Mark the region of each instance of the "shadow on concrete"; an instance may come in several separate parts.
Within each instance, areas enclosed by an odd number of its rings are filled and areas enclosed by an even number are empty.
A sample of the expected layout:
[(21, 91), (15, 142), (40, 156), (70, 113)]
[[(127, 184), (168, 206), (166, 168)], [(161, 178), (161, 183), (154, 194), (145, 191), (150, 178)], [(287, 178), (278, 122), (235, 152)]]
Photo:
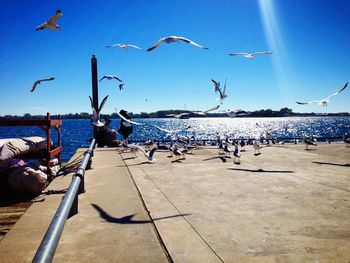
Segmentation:
[(140, 224), (151, 223), (154, 221), (158, 220), (162, 220), (171, 218), (176, 217), (181, 217), (186, 216), (191, 214), (184, 214), (169, 216), (157, 218), (155, 218), (151, 220), (135, 220), (132, 218), (136, 215), (135, 214), (129, 215), (123, 217), (117, 218), (119, 217), (114, 217), (110, 215), (98, 205), (92, 203), (91, 206), (93, 206), (99, 213), (101, 218), (108, 222), (112, 223), (121, 224)]
[(136, 159), (136, 157), (126, 157), (128, 158), (123, 158), (123, 160), (127, 160)]
[(233, 170), (242, 171), (258, 173), (294, 173), (294, 171), (284, 170), (272, 170), (256, 169), (252, 169), (236, 168), (226, 168), (229, 170)]
[(338, 166), (345, 167), (350, 167), (350, 166), (349, 162), (348, 164), (343, 164), (333, 163), (325, 162), (313, 161), (312, 163), (323, 165), (323, 164), (326, 165)]
[(216, 159), (220, 159), (221, 161), (225, 163), (227, 161), (225, 157), (223, 156), (214, 156), (216, 157), (212, 157), (205, 159), (201, 160), (203, 161), (207, 161)]

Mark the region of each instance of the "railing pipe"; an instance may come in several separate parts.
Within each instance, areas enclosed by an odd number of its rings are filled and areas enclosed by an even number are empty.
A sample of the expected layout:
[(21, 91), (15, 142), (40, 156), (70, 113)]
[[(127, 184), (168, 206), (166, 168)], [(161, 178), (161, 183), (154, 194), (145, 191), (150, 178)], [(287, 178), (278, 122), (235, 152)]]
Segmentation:
[(44, 237), (33, 259), (33, 263), (44, 263), (52, 262), (53, 257), (55, 252), (58, 245), (59, 240), (64, 228), (65, 224), (75, 200), (77, 200), (77, 194), (84, 177), (86, 165), (87, 165), (92, 155), (95, 144), (95, 139), (93, 139), (90, 144), (89, 148), (85, 154), (82, 162), (74, 176), (70, 185), (59, 207), (56, 212)]

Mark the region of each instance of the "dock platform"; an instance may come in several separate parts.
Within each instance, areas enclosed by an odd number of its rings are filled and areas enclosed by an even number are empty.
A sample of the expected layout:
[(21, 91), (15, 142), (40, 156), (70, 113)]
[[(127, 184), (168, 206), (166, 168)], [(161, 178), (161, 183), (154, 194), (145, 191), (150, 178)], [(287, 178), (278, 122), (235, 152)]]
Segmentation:
[[(79, 195), (79, 213), (67, 220), (53, 262), (294, 262), (350, 262), (350, 150), (343, 143), (319, 144), (307, 151), (304, 145), (285, 144), (262, 147), (260, 155), (254, 155), (253, 146), (247, 146), (241, 157), (241, 164), (234, 164), (232, 155), (224, 162), (216, 147), (203, 147), (187, 155), (185, 159), (175, 160), (167, 150), (155, 152), (156, 163), (148, 163), (142, 153), (137, 153), (137, 159), (127, 152), (122, 154), (119, 148), (97, 148), (92, 159), (92, 169), (85, 173), (85, 193)], [(0, 242), (0, 262), (31, 262), (63, 195), (46, 195), (44, 202), (34, 202), (26, 212)], [(54, 180), (48, 189), (58, 190), (66, 188), (71, 180), (71, 174)], [(82, 153), (85, 149), (78, 149), (76, 156)]]

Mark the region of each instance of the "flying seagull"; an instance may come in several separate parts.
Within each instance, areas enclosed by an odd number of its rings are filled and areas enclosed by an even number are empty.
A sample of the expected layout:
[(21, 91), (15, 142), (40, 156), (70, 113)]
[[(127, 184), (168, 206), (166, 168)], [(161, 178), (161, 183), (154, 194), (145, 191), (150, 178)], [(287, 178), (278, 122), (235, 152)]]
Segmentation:
[(174, 117), (178, 119), (183, 117), (184, 116), (189, 115), (189, 113), (182, 113), (178, 114), (168, 114), (165, 116), (170, 117)]
[(98, 81), (101, 81), (105, 79), (109, 80), (113, 80), (114, 79), (119, 81), (120, 82), (124, 82), (122, 80), (117, 77), (113, 75), (105, 75)]
[(36, 89), (37, 85), (41, 84), (41, 82), (46, 81), (50, 81), (55, 79), (54, 77), (51, 77), (47, 78), (35, 81), (33, 85), (31, 90), (29, 91), (32, 92)]
[(93, 104), (93, 101), (91, 97), (92, 96), (89, 96), (93, 113), (93, 116), (92, 123), (94, 126), (101, 127), (105, 125), (105, 124), (100, 121), (100, 113), (104, 106), (107, 100), (108, 96), (108, 94), (102, 101), (99, 108), (97, 109), (96, 110)]
[(218, 89), (220, 96), (220, 103), (222, 104), (224, 99), (227, 97), (228, 97), (226, 93), (226, 79), (225, 82), (224, 88), (222, 91), (220, 87)]
[(205, 115), (210, 112), (213, 111), (217, 110), (220, 106), (221, 105), (218, 105), (214, 107), (204, 111), (195, 111), (194, 113), (201, 115)]
[(148, 152), (147, 152), (140, 146), (133, 144), (128, 144), (127, 147), (130, 148), (132, 153), (136, 155), (135, 153), (138, 151), (141, 151), (145, 156), (148, 160), (150, 162), (154, 162), (157, 160), (153, 157), (155, 152), (158, 149), (156, 145)]
[(137, 49), (143, 49), (135, 45), (127, 44), (111, 44), (113, 45), (108, 45), (105, 47), (119, 47), (124, 49), (128, 51), (128, 49), (129, 47)]
[(209, 49), (207, 48), (202, 46), (196, 43), (189, 39), (183, 37), (175, 36), (167, 36), (169, 37), (160, 38), (154, 45), (147, 49), (147, 52), (151, 51), (159, 46), (160, 44), (165, 43), (169, 44), (170, 43), (182, 41), (195, 46), (200, 47), (198, 48)]
[(262, 52), (248, 53), (244, 52), (234, 53), (227, 54), (230, 56), (236, 56), (241, 55), (245, 57), (246, 58), (253, 59), (256, 55), (265, 54), (272, 54), (272, 51), (265, 51), (267, 52)]
[(119, 84), (119, 90), (122, 90), (123, 89), (125, 84), (124, 83), (120, 83), (122, 84)]
[(131, 124), (140, 125), (144, 125), (144, 124), (132, 121), (126, 118), (118, 112), (119, 111), (115, 108), (117, 114), (122, 120)]
[(60, 11), (62, 10), (57, 10), (55, 14), (51, 17), (47, 21), (36, 27), (35, 31), (41, 30), (47, 28), (47, 29), (56, 30), (58, 29), (61, 30), (61, 28), (60, 26), (56, 24), (57, 19), (61, 17), (64, 14)]
[(319, 100), (312, 101), (306, 102), (300, 102), (296, 101), (297, 104), (304, 105), (314, 103), (318, 103), (318, 104), (323, 106), (327, 106), (330, 101), (330, 98), (337, 95), (343, 91), (347, 88), (348, 82), (340, 89), (340, 90), (332, 94), (326, 98)]
[(245, 116), (249, 116), (251, 113), (246, 111), (240, 110), (242, 109), (232, 110), (228, 109), (227, 111), (224, 111), (228, 116), (232, 118), (235, 117)]
[(220, 88), (220, 82), (214, 81), (216, 80), (211, 79), (211, 80), (214, 84), (215, 92), (218, 92)]
[(169, 130), (159, 127), (155, 125), (155, 127), (161, 131), (162, 131), (168, 134), (178, 133), (179, 132), (183, 130), (181, 129), (173, 130)]

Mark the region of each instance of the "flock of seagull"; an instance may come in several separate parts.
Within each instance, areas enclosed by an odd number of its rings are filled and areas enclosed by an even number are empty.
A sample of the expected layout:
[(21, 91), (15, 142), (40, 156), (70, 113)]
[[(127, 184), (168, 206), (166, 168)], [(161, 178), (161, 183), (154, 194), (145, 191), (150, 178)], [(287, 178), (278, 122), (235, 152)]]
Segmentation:
[[(157, 42), (147, 49), (147, 52), (151, 52), (157, 48), (162, 44), (178, 43), (182, 42), (202, 49), (209, 49), (189, 39), (181, 36), (169, 36), (160, 38)], [(46, 21), (36, 27), (36, 31), (45, 29), (54, 30), (62, 30), (57, 21), (63, 14), (61, 10), (57, 10), (55, 14)], [(100, 114), (107, 100), (108, 96), (103, 99), (100, 105), (97, 109), (93, 106), (92, 98), (89, 96), (93, 114), (92, 124), (96, 126), (101, 127), (105, 125), (104, 123), (100, 121)], [(304, 105), (315, 103), (323, 106), (327, 106), (331, 98), (343, 92), (347, 88), (348, 84), (347, 82), (340, 90), (323, 99), (306, 102), (302, 102), (296, 101), (297, 104)], [(148, 152), (138, 145), (127, 145), (133, 153), (140, 151), (144, 154), (148, 161), (155, 161), (154, 153), (157, 149), (156, 145)], [(226, 93), (227, 79), (222, 89), (220, 83), (221, 82), (211, 79), (214, 86), (215, 93), (219, 93), (220, 104), (223, 104), (224, 99), (228, 97)], [(242, 56), (248, 59), (253, 59), (258, 55), (271, 55), (273, 51), (258, 51), (260, 52), (249, 53), (243, 52), (229, 53), (228, 56)], [(190, 145), (186, 144), (183, 149), (179, 149), (176, 143), (169, 148), (175, 156), (180, 156), (191, 150)], [(117, 81), (119, 84), (119, 90), (123, 90), (125, 83), (120, 78), (114, 75), (105, 75), (98, 81), (108, 80)], [(142, 48), (136, 45), (121, 43), (117, 43), (115, 44), (107, 45), (106, 48), (117, 47), (127, 50), (130, 48), (141, 50)], [(232, 117), (249, 115), (251, 113), (241, 110), (227, 110), (226, 112), (228, 116)], [(33, 93), (37, 86), (43, 82), (55, 80), (53, 76), (35, 81), (30, 91)], [(202, 111), (194, 111), (194, 113), (201, 115), (205, 115), (208, 113), (219, 109), (220, 105), (217, 105), (209, 109)], [(188, 113), (183, 113), (179, 114), (168, 114), (167, 117), (181, 118), (190, 114)], [(141, 124), (127, 119), (118, 113), (116, 108), (117, 115), (124, 121), (137, 125), (143, 125)], [(233, 144), (236, 150), (232, 151), (235, 158), (239, 159), (240, 155), (237, 144)], [(257, 154), (259, 154), (261, 147), (255, 139), (253, 146)], [(220, 147), (226, 152), (231, 152), (226, 141), (226, 144)], [(174, 133), (177, 131), (170, 131), (159, 127), (155, 127), (167, 133)], [(304, 141), (308, 145), (314, 144), (314, 142)]]

